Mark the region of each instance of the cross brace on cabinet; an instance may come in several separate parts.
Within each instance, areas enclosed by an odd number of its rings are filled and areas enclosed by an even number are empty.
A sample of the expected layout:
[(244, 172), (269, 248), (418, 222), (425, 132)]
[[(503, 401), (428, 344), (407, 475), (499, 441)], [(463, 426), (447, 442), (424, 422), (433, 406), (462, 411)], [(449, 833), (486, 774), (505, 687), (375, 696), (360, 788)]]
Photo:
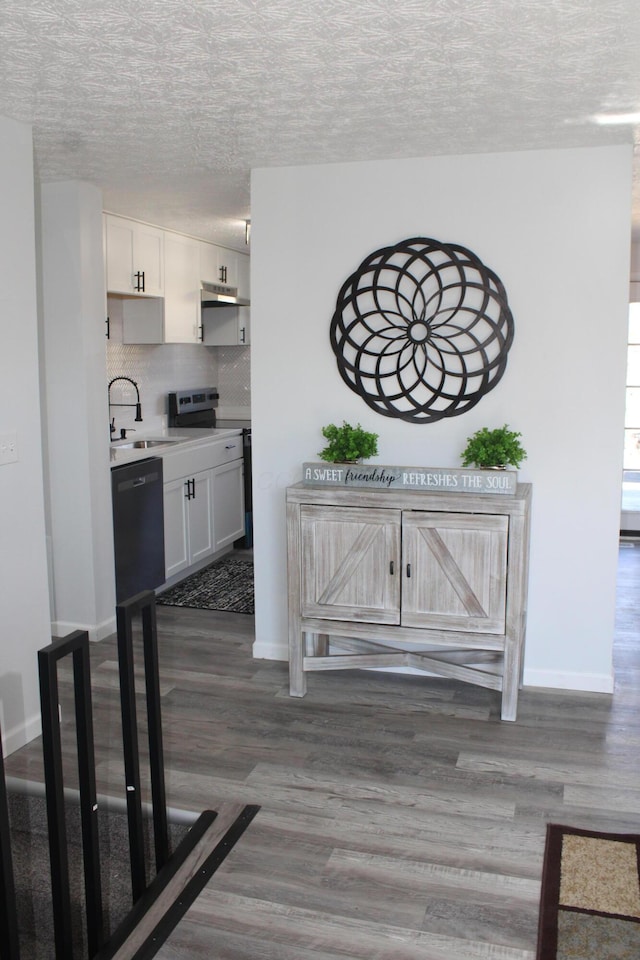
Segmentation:
[(299, 483), (287, 489), (290, 695), (305, 696), (307, 672), (359, 668), (406, 667), (500, 691), (502, 720), (516, 720), (518, 691), (522, 681), (525, 630), (531, 485), (521, 483), (513, 496), (310, 487)]

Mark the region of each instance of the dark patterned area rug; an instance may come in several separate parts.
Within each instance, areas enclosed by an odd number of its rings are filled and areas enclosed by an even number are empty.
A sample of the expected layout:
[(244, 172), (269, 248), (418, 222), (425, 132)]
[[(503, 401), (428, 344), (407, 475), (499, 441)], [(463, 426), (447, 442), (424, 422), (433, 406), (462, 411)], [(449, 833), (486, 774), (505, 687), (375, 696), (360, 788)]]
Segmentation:
[(197, 609), (217, 610), (237, 613), (254, 614), (253, 564), (252, 560), (233, 557), (224, 557), (157, 596), (156, 601), (158, 605), (180, 606)]
[(537, 958), (543, 960), (636, 960), (640, 957), (640, 839), (638, 835), (601, 833), (551, 824), (548, 826), (543, 870)]

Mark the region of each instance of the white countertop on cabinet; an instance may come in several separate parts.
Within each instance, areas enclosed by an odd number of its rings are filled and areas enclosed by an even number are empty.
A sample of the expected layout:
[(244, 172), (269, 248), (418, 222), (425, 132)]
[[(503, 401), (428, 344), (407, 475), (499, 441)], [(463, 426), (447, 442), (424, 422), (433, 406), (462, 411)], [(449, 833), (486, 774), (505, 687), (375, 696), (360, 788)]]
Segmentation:
[[(242, 434), (240, 428), (196, 428), (192, 429), (168, 428), (160, 431), (144, 433), (132, 432), (126, 439), (113, 441), (110, 445), (110, 464), (112, 468), (127, 463), (133, 462), (155, 456), (161, 456), (178, 447), (182, 448), (197, 446)], [(131, 444), (142, 440), (155, 441), (153, 446), (141, 448), (132, 447)]]

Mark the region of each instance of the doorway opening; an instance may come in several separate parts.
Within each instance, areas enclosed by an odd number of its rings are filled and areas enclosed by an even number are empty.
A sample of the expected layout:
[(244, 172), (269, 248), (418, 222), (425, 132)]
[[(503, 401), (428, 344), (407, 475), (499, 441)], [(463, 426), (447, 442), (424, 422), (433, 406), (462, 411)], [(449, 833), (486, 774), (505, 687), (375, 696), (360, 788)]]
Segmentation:
[(629, 310), (625, 413), (623, 475), (622, 480), (621, 519), (620, 525), (621, 536), (627, 538), (640, 539), (640, 302), (630, 302)]

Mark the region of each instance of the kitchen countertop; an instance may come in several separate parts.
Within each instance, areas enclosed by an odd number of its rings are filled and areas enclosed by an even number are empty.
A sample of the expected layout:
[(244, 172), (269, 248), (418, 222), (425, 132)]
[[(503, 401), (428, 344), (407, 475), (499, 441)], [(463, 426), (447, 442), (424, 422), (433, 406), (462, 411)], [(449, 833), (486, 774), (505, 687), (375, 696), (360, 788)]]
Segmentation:
[[(170, 428), (153, 432), (132, 432), (126, 439), (111, 441), (110, 446), (110, 463), (112, 468), (127, 463), (133, 462), (168, 453), (172, 449), (196, 446), (214, 440), (222, 440), (228, 437), (241, 435), (241, 428), (196, 428), (192, 429)], [(127, 445), (140, 440), (162, 441), (147, 448), (135, 448)]]

